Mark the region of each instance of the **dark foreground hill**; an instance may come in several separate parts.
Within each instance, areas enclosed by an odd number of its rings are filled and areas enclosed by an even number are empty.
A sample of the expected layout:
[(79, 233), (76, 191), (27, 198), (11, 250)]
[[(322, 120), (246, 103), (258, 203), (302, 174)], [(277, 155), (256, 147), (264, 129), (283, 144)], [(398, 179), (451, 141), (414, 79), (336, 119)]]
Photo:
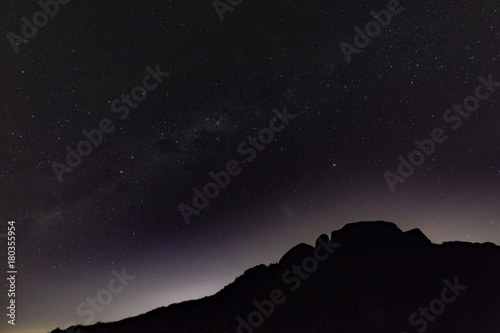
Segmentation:
[[(277, 264), (257, 266), (248, 270), (240, 277), (213, 296), (163, 307), (139, 316), (112, 323), (73, 327), (65, 332), (97, 333), (156, 333), (177, 332), (212, 333), (237, 332), (243, 333), (262, 332), (313, 333), (325, 332), (394, 333), (407, 332), (500, 333), (500, 247), (489, 243), (484, 244), (457, 242), (451, 242), (440, 245), (432, 244), (418, 228), (404, 233), (394, 224), (385, 222), (360, 222), (347, 225), (330, 236), (321, 235), (314, 245), (299, 244), (286, 253)], [(57, 329), (51, 333), (64, 332)]]

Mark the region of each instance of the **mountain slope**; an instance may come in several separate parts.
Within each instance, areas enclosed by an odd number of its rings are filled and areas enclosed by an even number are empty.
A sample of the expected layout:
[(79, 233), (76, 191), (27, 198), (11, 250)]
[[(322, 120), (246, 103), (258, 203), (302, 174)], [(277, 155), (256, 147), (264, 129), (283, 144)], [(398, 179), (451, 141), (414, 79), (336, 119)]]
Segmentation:
[[(70, 328), (65, 332), (98, 333), (120, 333), (145, 332), (149, 333), (182, 332), (204, 333), (227, 332), (251, 333), (256, 332), (368, 332), (372, 333), (401, 332), (470, 332), (497, 333), (500, 326), (500, 247), (492, 244), (475, 244), (459, 242), (450, 242), (440, 245), (432, 244), (419, 229), (401, 232), (395, 224), (386, 222), (360, 222), (345, 225), (342, 229), (332, 232), (331, 237), (321, 235), (314, 246), (300, 244), (288, 251), (277, 264), (257, 266), (248, 270), (240, 277), (213, 296), (160, 308), (139, 316), (112, 323)], [(52, 333), (64, 332), (56, 328)]]

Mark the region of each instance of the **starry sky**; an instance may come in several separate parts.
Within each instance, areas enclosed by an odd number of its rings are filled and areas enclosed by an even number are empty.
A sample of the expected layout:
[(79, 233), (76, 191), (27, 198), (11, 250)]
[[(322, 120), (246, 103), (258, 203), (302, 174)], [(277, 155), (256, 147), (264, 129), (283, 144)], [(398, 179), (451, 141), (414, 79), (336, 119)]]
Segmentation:
[[(0, 42), (0, 234), (7, 233), (7, 221), (15, 220), (17, 261), (16, 327), (0, 322), (0, 331), (43, 333), (71, 322), (82, 324), (118, 320), (173, 303), (213, 294), (252, 266), (277, 262), (288, 249), (300, 242), (312, 244), (318, 235), (335, 230), (350, 222), (384, 220), (396, 223), (403, 231), (419, 228), (435, 243), (454, 240), (500, 243), (500, 46), (500, 2), (491, 0), (445, 2), (401, 1), (398, 13), (365, 45), (359, 36), (356, 51), (345, 57), (341, 44), (355, 50), (355, 26), (364, 31), (367, 23), (376, 19), (369, 12), (388, 10), (388, 1), (240, 1), (239, 5), (218, 4), (219, 14), (211, 1), (130, 1), (110, 2), (74, 0), (62, 5), (31, 38), (22, 38), (23, 16), (33, 23), (33, 15), (42, 9), (35, 1), (0, 2), (0, 23), (4, 37)], [(79, 314), (76, 309), (90, 297), (95, 297), (121, 269), (134, 278), (93, 316)], [(437, 128), (448, 139), (435, 145), (432, 154), (413, 154), (414, 160), (425, 159), (407, 178), (398, 174), (399, 156), (408, 160), (418, 141), (428, 140)], [(209, 173), (227, 172), (229, 163), (234, 174), (224, 188), (209, 187), (208, 205), (192, 202), (195, 191), (214, 181)], [(97, 145), (80, 145), (81, 161), (69, 158), (75, 166), (67, 173), (67, 147), (76, 151), (85, 134), (101, 127), (110, 133), (94, 134)], [(483, 99), (468, 113), (458, 107), (478, 90)], [(1, 238), (1, 269), (6, 272), (7, 243)], [(7, 283), (0, 290), (2, 307), (7, 306)], [(387, 172), (398, 179), (392, 189), (386, 178)], [(187, 223), (179, 206), (191, 208)], [(14, 34), (26, 41), (12, 44)], [(65, 171), (58, 177), (55, 162)]]

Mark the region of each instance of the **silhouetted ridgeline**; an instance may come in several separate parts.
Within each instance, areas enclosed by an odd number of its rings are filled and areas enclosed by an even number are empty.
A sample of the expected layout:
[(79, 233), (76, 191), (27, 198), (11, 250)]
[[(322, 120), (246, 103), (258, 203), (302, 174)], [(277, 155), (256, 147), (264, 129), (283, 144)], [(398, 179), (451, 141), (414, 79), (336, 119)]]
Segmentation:
[[(294, 247), (283, 256), (278, 264), (262, 265), (249, 269), (232, 283), (213, 296), (163, 307), (139, 316), (111, 323), (80, 327), (81, 333), (156, 333), (177, 332), (210, 333), (238, 332), (242, 333), (261, 332), (313, 333), (325, 332), (394, 333), (407, 332), (500, 333), (500, 247), (490, 243), (483, 244), (458, 242), (448, 242), (441, 245), (432, 244), (418, 228), (403, 233), (394, 223), (380, 222), (360, 222), (345, 225), (342, 229), (319, 237), (315, 247), (301, 243)], [(57, 329), (51, 333), (65, 332)], [(79, 332), (70, 329), (66, 332)]]

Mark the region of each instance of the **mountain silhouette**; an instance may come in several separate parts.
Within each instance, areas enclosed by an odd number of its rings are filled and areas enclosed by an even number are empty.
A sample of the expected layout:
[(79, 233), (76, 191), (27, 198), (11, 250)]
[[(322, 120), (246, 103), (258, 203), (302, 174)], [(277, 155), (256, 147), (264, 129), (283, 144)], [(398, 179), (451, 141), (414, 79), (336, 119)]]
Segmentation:
[(440, 245), (434, 244), (417, 228), (403, 233), (394, 223), (379, 221), (351, 223), (329, 235), (322, 234), (313, 246), (302, 243), (289, 250), (277, 264), (259, 265), (248, 270), (214, 295), (159, 308), (144, 314), (116, 322), (72, 327), (66, 330), (55, 329), (52, 333), (70, 332), (91, 333), (156, 333), (179, 332), (202, 333), (239, 333), (270, 332), (305, 333), (340, 332), (358, 333), (467, 332), (500, 333), (500, 247), (490, 243), (446, 242)]

